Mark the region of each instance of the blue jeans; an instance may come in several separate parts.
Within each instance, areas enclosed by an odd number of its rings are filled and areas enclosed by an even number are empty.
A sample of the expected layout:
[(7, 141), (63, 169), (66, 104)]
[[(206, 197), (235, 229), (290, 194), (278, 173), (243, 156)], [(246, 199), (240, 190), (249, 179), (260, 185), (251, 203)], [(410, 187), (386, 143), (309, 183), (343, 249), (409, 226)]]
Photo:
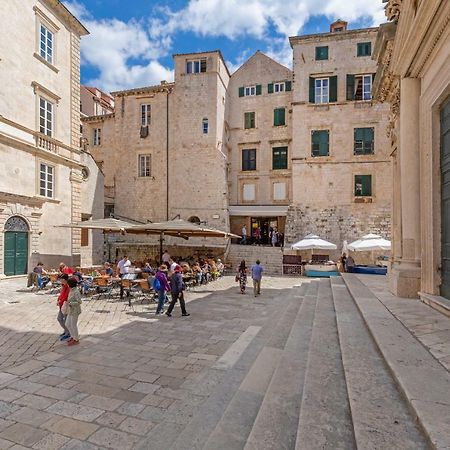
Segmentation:
[(158, 291), (158, 304), (156, 312), (157, 314), (163, 312), (164, 308), (165, 299), (166, 299), (165, 289), (162, 289)]

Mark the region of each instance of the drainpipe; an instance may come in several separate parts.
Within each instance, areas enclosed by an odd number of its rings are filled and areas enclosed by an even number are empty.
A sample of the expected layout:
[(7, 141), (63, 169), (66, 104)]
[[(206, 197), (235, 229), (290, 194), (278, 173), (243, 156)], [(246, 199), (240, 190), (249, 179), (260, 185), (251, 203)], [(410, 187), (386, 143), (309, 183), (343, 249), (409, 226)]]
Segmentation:
[(170, 89), (167, 89), (166, 94), (166, 221), (169, 221), (169, 97)]

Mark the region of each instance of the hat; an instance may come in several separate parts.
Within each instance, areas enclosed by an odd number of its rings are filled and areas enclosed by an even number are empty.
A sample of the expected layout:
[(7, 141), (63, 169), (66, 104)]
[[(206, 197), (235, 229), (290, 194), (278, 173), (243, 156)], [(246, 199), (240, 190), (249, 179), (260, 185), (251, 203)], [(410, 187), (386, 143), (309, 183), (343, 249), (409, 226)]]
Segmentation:
[(177, 272), (181, 272), (181, 267), (180, 265), (176, 265), (174, 271)]
[(159, 269), (161, 271), (166, 271), (168, 270), (166, 264), (165, 266), (164, 264), (160, 266)]

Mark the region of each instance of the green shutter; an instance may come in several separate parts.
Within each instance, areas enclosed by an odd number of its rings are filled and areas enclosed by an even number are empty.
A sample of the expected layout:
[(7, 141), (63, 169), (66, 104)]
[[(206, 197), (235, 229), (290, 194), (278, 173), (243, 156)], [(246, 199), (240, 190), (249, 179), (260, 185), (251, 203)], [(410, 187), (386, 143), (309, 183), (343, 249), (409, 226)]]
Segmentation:
[(355, 128), (354, 133), (354, 139), (357, 141), (364, 141), (364, 134), (365, 136), (364, 130), (366, 129), (362, 128)]
[(257, 86), (256, 84), (256, 95), (261, 95), (262, 93), (262, 87), (259, 83)]
[(279, 115), (280, 125), (285, 125), (285, 108), (280, 108), (279, 111)]
[(255, 128), (255, 112), (248, 112), (244, 113), (244, 128), (247, 129)]
[(285, 108), (278, 108), (274, 109), (274, 126), (278, 126), (285, 125)]
[(329, 77), (329, 83), (330, 87), (329, 94), (329, 102), (337, 102), (337, 76), (331, 76), (333, 77)]
[(274, 92), (274, 85), (273, 83), (269, 83), (268, 86), (268, 93), (270, 94)]
[(274, 126), (278, 126), (279, 124), (279, 109), (274, 109)]
[(244, 95), (244, 87), (239, 87), (239, 97), (243, 97)]
[(328, 58), (328, 46), (319, 46), (315, 48), (315, 59), (318, 60), (327, 60)]
[(372, 176), (370, 175), (365, 175), (361, 177), (362, 179), (362, 195), (365, 196), (371, 196), (372, 194)]
[(346, 94), (346, 98), (348, 101), (352, 101), (354, 100), (355, 86), (355, 76), (353, 75), (347, 74), (347, 79)]
[(311, 103), (315, 103), (315, 80), (313, 77), (309, 77), (309, 102)]
[(290, 81), (286, 81), (285, 84), (285, 90), (287, 91), (291, 91), (292, 87), (292, 82)]
[(311, 152), (312, 156), (329, 156), (329, 130), (313, 130), (311, 136), (312, 148)]

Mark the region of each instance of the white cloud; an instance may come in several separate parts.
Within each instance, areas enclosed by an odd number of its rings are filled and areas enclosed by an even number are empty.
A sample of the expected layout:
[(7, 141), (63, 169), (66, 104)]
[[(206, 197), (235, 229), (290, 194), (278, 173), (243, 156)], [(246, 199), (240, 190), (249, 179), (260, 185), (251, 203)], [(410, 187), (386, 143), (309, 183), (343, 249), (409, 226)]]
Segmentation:
[(133, 87), (157, 84), (162, 80), (173, 80), (173, 71), (158, 62), (158, 58), (166, 55), (170, 48), (171, 42), (170, 36), (161, 36), (157, 38), (151, 38), (146, 23), (133, 20), (126, 22), (116, 19), (95, 20), (89, 13), (83, 5), (76, 1), (64, 3), (83, 23), (90, 32), (88, 36), (82, 38), (82, 63), (95, 67), (100, 73), (96, 79), (90, 80), (86, 84), (97, 86), (107, 91), (113, 91)]

